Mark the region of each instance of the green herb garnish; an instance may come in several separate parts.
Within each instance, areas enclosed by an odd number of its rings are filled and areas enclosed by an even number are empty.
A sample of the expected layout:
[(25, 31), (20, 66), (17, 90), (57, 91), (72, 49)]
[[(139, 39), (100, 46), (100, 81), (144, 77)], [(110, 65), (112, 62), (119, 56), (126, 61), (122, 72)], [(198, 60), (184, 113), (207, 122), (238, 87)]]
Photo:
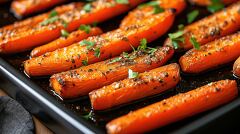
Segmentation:
[(85, 46), (86, 45), (88, 50), (89, 50), (97, 43), (90, 41), (84, 40), (79, 43), (81, 46)]
[(142, 8), (146, 6), (152, 6), (153, 8), (153, 14), (157, 14), (165, 11), (164, 10), (161, 6), (160, 8), (160, 3), (157, 1), (150, 1), (150, 2), (143, 4), (142, 4), (139, 6), (137, 7)]
[(91, 3), (88, 3), (84, 5), (83, 10), (87, 12), (90, 12), (92, 8), (92, 7)]
[(129, 1), (127, 0), (115, 0), (117, 3), (122, 4), (129, 4)]
[(212, 3), (210, 3), (212, 4), (207, 7), (208, 11), (210, 11), (212, 13), (216, 12), (224, 8), (224, 4), (220, 1), (222, 0), (211, 0)]
[(88, 120), (92, 115), (92, 112), (90, 112), (86, 115), (82, 116), (84, 118)]
[(190, 41), (194, 48), (198, 50), (200, 49), (200, 45), (196, 40), (196, 38), (192, 36), (190, 39)]
[(54, 16), (54, 17), (49, 18), (40, 23), (41, 26), (44, 26), (55, 22), (60, 18), (58, 16)]
[(61, 36), (66, 38), (67, 36), (68, 38), (69, 34), (66, 30), (62, 29), (61, 32)]
[(146, 50), (147, 46), (147, 40), (148, 39), (145, 38), (141, 39), (140, 44), (141, 45), (139, 45), (137, 50)]
[(123, 58), (122, 57), (118, 57), (116, 58), (115, 58), (111, 60), (110, 60), (109, 64), (111, 64), (119, 61)]
[(58, 12), (54, 10), (52, 10), (49, 15), (49, 18), (51, 18), (58, 15)]
[(187, 19), (188, 23), (192, 23), (197, 17), (199, 15), (199, 11), (197, 10), (193, 10), (193, 11), (187, 14)]
[(95, 27), (98, 25), (98, 21), (97, 23), (96, 21), (92, 23), (92, 26)]
[(86, 25), (82, 24), (84, 25), (80, 25), (79, 30), (81, 30), (87, 33), (88, 35), (90, 33), (91, 27), (90, 25)]
[(183, 35), (184, 33), (181, 29), (180, 31), (176, 31), (178, 32), (168, 34), (169, 37), (171, 41), (174, 48), (177, 49), (179, 48), (179, 43), (184, 43), (184, 39)]
[(94, 51), (94, 56), (98, 58), (100, 57), (100, 48), (96, 48)]
[(86, 60), (82, 60), (82, 64), (85, 66), (89, 65), (88, 64), (88, 57)]
[(134, 70), (129, 69), (128, 72), (128, 78), (137, 78), (139, 75), (139, 73), (137, 72), (132, 71)]

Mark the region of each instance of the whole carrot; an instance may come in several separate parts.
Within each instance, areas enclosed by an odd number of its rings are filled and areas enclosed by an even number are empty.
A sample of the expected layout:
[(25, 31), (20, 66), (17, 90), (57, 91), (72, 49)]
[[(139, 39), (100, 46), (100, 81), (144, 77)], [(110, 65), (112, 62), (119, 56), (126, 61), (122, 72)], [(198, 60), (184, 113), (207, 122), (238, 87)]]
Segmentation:
[(166, 63), (173, 55), (174, 51), (169, 47), (164, 47), (156, 49), (152, 48), (148, 50), (141, 50), (135, 51), (131, 54), (125, 53), (118, 57), (86, 66), (81, 67), (77, 69), (53, 75), (50, 79), (50, 84), (57, 94), (64, 99), (68, 98), (72, 98), (80, 96), (87, 95), (89, 92), (102, 87), (110, 84), (117, 81), (124, 79), (128, 77), (128, 69), (132, 69), (132, 70), (140, 73), (146, 71), (159, 67)]
[(190, 50), (184, 55), (180, 58), (179, 62), (184, 73), (199, 73), (225, 64), (235, 60), (240, 56), (240, 33), (237, 33), (232, 35), (227, 36), (206, 44), (207, 45), (201, 46), (199, 50), (195, 49)]
[[(138, 6), (139, 7), (128, 13), (128, 14), (122, 21), (120, 25), (120, 27), (124, 27), (123, 28), (128, 25), (135, 24), (137, 22), (141, 21), (145, 18), (151, 18), (151, 14), (153, 13), (162, 12), (167, 9), (176, 9), (176, 13), (178, 14), (184, 10), (186, 6), (186, 2), (183, 0), (171, 0), (173, 1), (167, 0), (154, 0), (156, 1), (151, 1)], [(156, 10), (159, 9), (160, 11)]]
[(131, 51), (133, 47), (138, 47), (142, 38), (146, 38), (148, 42), (150, 42), (158, 38), (162, 35), (167, 32), (167, 31), (171, 26), (174, 20), (175, 15), (171, 10), (167, 10), (163, 13), (157, 14), (152, 17), (152, 19), (147, 19), (141, 22), (129, 26), (124, 29), (119, 29), (112, 31), (106, 33), (99, 36), (93, 36), (86, 39), (80, 42), (64, 48), (51, 52), (39, 57), (33, 58), (24, 62), (24, 68), (26, 73), (30, 76), (38, 76), (49, 75), (77, 68), (87, 64), (91, 64), (119, 55), (123, 52)]
[(229, 102), (238, 96), (238, 91), (236, 81), (232, 80), (221, 80), (221, 81), (210, 83), (204, 86), (188, 92), (176, 95), (170, 98), (164, 100), (145, 107), (113, 120), (106, 125), (107, 130), (108, 134), (115, 134), (138, 133), (142, 133), (164, 126), (169, 124), (200, 113), (216, 107)]
[(240, 56), (235, 62), (233, 66), (233, 72), (235, 76), (236, 74), (236, 76), (240, 77)]
[(11, 9), (16, 16), (19, 17), (27, 16), (28, 15), (42, 11), (43, 11), (50, 8), (54, 6), (62, 3), (67, 2), (67, 0), (14, 0), (11, 5)]
[(12, 24), (5, 26), (1, 28), (0, 29), (0, 33), (5, 32), (3, 31), (7, 31), (12, 32), (9, 30), (14, 30), (18, 29), (19, 32), (20, 30), (20, 28), (26, 26), (33, 26), (41, 22), (45, 19), (49, 18), (50, 17), (54, 14), (58, 14), (59, 15), (65, 13), (63, 12), (67, 12), (75, 9), (79, 9), (83, 7), (84, 5), (84, 3), (82, 2), (74, 2), (72, 3), (60, 6), (57, 7), (52, 10), (52, 11), (45, 13), (32, 17), (26, 19), (21, 21), (18, 21)]
[(92, 108), (95, 110), (103, 110), (116, 106), (126, 103), (130, 102), (149, 96), (158, 94), (175, 87), (180, 80), (179, 68), (178, 64), (171, 64), (158, 68), (154, 69), (148, 72), (142, 73), (135, 77), (136, 78), (131, 78), (125, 79), (121, 81), (113, 83), (112, 84), (91, 92), (89, 94), (90, 99)]
[(6, 53), (4, 54), (15, 53), (25, 51), (37, 46), (45, 44), (58, 38), (61, 36), (61, 30), (64, 29), (69, 32), (76, 30), (81, 24), (91, 24), (95, 22), (102, 22), (108, 19), (118, 15), (127, 11), (141, 3), (145, 0), (128, 0), (128, 3), (122, 3), (115, 0), (111, 0), (107, 1), (103, 0), (98, 0), (91, 3), (85, 4), (83, 8), (79, 9), (75, 9), (64, 13), (60, 15), (55, 15), (51, 17), (46, 19), (40, 23), (36, 25), (32, 26), (28, 26), (22, 27), (20, 31), (19, 29), (2, 32), (0, 36), (0, 53)]
[[(195, 4), (201, 6), (208, 6), (214, 3), (212, 1), (214, 0), (188, 0), (193, 4)], [(218, 0), (224, 4), (229, 4), (239, 1), (237, 0)]]
[(30, 55), (32, 56), (30, 57), (36, 57), (44, 54), (48, 52), (51, 52), (60, 48), (66, 47), (71, 45), (84, 39), (88, 38), (88, 37), (102, 34), (102, 30), (100, 28), (96, 27), (91, 28), (90, 27), (88, 26), (84, 26), (90, 28), (87, 32), (87, 28), (84, 32), (84, 30), (78, 30), (71, 33), (65, 37), (61, 37), (56, 40), (53, 41), (45, 45), (40, 46), (32, 50)]
[[(192, 41), (195, 40), (201, 45), (203, 45), (214, 40), (238, 31), (240, 28), (240, 15), (239, 11), (240, 7), (240, 2), (238, 2), (221, 11), (213, 14), (213, 15), (207, 17), (187, 26), (182, 30), (176, 33), (165, 41), (164, 45), (167, 46), (171, 46), (179, 50), (188, 50), (192, 48), (193, 48), (194, 43), (193, 45)], [(176, 34), (180, 34), (177, 37)]]

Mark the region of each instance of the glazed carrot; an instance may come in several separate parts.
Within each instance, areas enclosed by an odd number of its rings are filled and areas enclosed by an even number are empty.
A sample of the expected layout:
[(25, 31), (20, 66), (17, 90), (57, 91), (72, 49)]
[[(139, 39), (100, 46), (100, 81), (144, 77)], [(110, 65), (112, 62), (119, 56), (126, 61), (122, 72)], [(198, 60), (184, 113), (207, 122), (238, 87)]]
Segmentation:
[(174, 64), (167, 65), (162, 67), (151, 70), (151, 71), (139, 74), (139, 76), (135, 78), (131, 78), (125, 79), (121, 81), (112, 83), (112, 84), (91, 92), (89, 94), (90, 99), (92, 108), (95, 110), (104, 110), (116, 106), (130, 102), (149, 96), (155, 95), (163, 92), (167, 90), (175, 87), (180, 80), (179, 68), (178, 64), (174, 63)]
[(238, 96), (238, 91), (236, 81), (232, 80), (221, 80), (221, 81), (210, 83), (206, 85), (186, 93), (182, 93), (161, 101), (129, 113), (110, 122), (106, 126), (108, 134), (115, 134), (138, 133), (143, 133), (172, 123), (197, 114), (211, 109), (229, 102)]
[[(195, 38), (197, 42), (201, 45), (203, 45), (214, 40), (224, 36), (228, 35), (237, 31), (240, 29), (240, 15), (239, 11), (240, 7), (240, 2), (238, 2), (227, 8), (210, 16), (207, 17), (187, 26), (184, 28), (183, 33), (184, 43), (180, 42), (178, 43), (178, 47), (177, 49), (181, 50), (181, 49), (186, 50), (190, 50), (193, 46), (191, 42), (191, 38)], [(172, 42), (170, 38), (168, 38), (165, 42), (164, 46), (173, 46)]]
[(98, 0), (91, 3), (86, 4), (83, 8), (79, 9), (74, 9), (70, 11), (64, 13), (60, 15), (54, 16), (50, 18), (46, 19), (39, 24), (34, 26), (26, 26), (21, 28), (22, 30), (18, 31), (19, 29), (7, 31), (8, 32), (2, 32), (0, 36), (0, 53), (5, 53), (5, 54), (25, 51), (37, 46), (45, 44), (58, 38), (61, 36), (61, 30), (66, 29), (69, 33), (75, 30), (82, 24), (91, 24), (95, 22), (101, 22), (118, 15), (127, 11), (141, 3), (145, 0), (127, 0), (130, 2), (127, 4), (123, 4), (119, 3), (115, 0), (107, 0), (109, 1), (102, 0)]
[(163, 13), (152, 15), (152, 19), (147, 19), (139, 23), (125, 27), (125, 29), (119, 29), (112, 31), (106, 33), (99, 36), (90, 37), (83, 41), (61, 49), (56, 50), (56, 51), (45, 54), (45, 55), (27, 60), (24, 64), (24, 68), (26, 73), (30, 76), (38, 76), (49, 75), (60, 72), (80, 67), (88, 62), (90, 64), (95, 63), (119, 55), (123, 52), (126, 52), (132, 50), (132, 47), (138, 47), (142, 38), (146, 38), (148, 42), (150, 42), (158, 38), (162, 35), (167, 32), (167, 31), (171, 26), (174, 20), (174, 14), (171, 10), (167, 10)]
[(0, 32), (3, 32), (7, 30), (12, 30), (16, 29), (20, 30), (18, 29), (25, 26), (33, 26), (39, 23), (45, 19), (47, 19), (53, 11), (57, 13), (59, 15), (72, 10), (75, 9), (79, 9), (83, 7), (84, 3), (82, 2), (76, 2), (68, 4), (60, 6), (59, 6), (55, 8), (50, 12), (45, 13), (40, 15), (38, 15), (34, 17), (29, 18), (21, 21), (18, 21), (12, 24), (5, 26), (1, 28), (0, 27)]
[(86, 66), (73, 70), (53, 75), (50, 79), (50, 84), (58, 95), (64, 99), (68, 98), (72, 98), (80, 96), (87, 95), (89, 92), (102, 87), (110, 84), (117, 81), (127, 78), (128, 74), (128, 69), (132, 69), (132, 70), (140, 73), (149, 70), (159, 67), (166, 63), (173, 55), (174, 51), (169, 47), (163, 47), (154, 50), (156, 52), (148, 54), (148, 52), (141, 50), (128, 54), (124, 53), (119, 57), (114, 58)]
[(240, 77), (240, 56), (235, 62), (233, 66), (233, 72), (235, 76), (236, 74), (236, 76)]
[[(212, 0), (189, 0), (189, 2), (192, 2), (190, 3), (195, 4), (201, 6), (207, 6), (212, 4)], [(219, 0), (223, 3), (225, 4), (229, 4), (239, 1), (237, 0)]]
[(225, 64), (235, 60), (240, 56), (240, 33), (238, 33), (231, 35), (227, 36), (206, 44), (207, 45), (201, 46), (199, 50), (193, 49), (190, 50), (184, 55), (180, 58), (179, 62), (183, 71), (183, 72), (190, 73), (199, 73)]
[[(123, 28), (128, 25), (133, 24), (147, 17), (148, 18), (150, 18), (149, 14), (153, 13), (156, 5), (154, 6), (150, 5), (145, 3), (145, 4), (140, 5), (139, 7), (129, 13), (122, 21), (120, 25), (120, 27), (124, 27)], [(186, 5), (186, 4), (185, 0), (171, 0), (173, 1), (167, 0), (155, 0), (157, 1), (152, 1), (148, 3), (154, 2), (158, 2), (159, 3), (159, 7), (165, 9), (176, 9), (177, 13), (176, 11), (177, 14), (181, 12), (185, 9)]]
[(86, 33), (86, 31), (80, 30), (75, 31), (71, 33), (70, 33), (68, 37), (61, 37), (56, 40), (53, 41), (45, 45), (41, 46), (40, 46), (36, 48), (31, 51), (31, 57), (36, 57), (44, 54), (48, 52), (51, 52), (60, 48), (61, 48), (72, 45), (74, 43), (78, 42), (91, 36), (99, 35), (102, 34), (102, 30), (100, 28), (94, 27), (88, 32), (90, 33)]
[(64, 3), (62, 2), (67, 2), (67, 0), (14, 0), (11, 5), (11, 9), (14, 13), (16, 16), (20, 17), (25, 16), (42, 11), (43, 11), (52, 7), (59, 4)]

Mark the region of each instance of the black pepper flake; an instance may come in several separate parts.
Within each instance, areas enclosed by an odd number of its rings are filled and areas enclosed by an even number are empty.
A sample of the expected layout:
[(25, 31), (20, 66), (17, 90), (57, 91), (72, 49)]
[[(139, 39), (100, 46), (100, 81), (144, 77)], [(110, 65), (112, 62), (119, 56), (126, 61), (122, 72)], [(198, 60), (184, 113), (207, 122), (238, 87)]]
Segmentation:
[(93, 72), (93, 69), (88, 69), (88, 72)]
[(221, 89), (216, 87), (215, 90), (217, 92), (221, 91)]

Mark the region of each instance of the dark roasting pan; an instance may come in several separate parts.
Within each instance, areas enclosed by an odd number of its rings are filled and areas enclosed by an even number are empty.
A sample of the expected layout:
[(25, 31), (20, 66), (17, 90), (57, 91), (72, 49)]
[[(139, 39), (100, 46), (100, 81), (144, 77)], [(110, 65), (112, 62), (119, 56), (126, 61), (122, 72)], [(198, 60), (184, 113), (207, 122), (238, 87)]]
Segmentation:
[[(93, 112), (90, 119), (85, 119), (84, 115), (88, 114), (90, 110), (90, 104), (86, 96), (82, 99), (68, 100), (63, 101), (56, 97), (49, 86), (48, 78), (29, 78), (24, 74), (22, 66), (22, 61), (27, 60), (29, 52), (13, 55), (0, 55), (0, 88), (23, 105), (27, 110), (38, 118), (51, 130), (56, 133), (106, 133), (104, 125), (109, 121), (130, 111), (135, 110), (163, 99), (180, 92), (185, 92), (213, 81), (224, 79), (236, 79), (232, 74), (232, 63), (209, 72), (195, 76), (190, 76), (182, 73), (182, 79), (180, 84), (174, 89), (159, 95), (146, 98), (130, 104), (121, 106), (107, 111), (97, 112)], [(240, 96), (237, 99), (225, 105), (201, 114), (178, 122), (156, 130), (149, 133), (240, 133), (239, 125), (240, 117)], [(9, 11), (9, 2), (8, 4), (0, 5), (0, 27), (12, 23), (16, 20)], [(106, 32), (117, 27), (120, 21), (124, 15), (112, 19), (100, 25)], [(196, 7), (188, 6), (187, 11), (178, 17), (175, 26), (180, 23), (184, 23), (185, 19), (185, 14)], [(150, 44), (156, 46), (162, 44), (166, 36)], [(176, 62), (181, 54), (180, 52), (169, 62)], [(200, 8), (201, 14), (206, 15), (207, 13), (204, 8)], [(170, 30), (174, 31), (175, 27)]]

